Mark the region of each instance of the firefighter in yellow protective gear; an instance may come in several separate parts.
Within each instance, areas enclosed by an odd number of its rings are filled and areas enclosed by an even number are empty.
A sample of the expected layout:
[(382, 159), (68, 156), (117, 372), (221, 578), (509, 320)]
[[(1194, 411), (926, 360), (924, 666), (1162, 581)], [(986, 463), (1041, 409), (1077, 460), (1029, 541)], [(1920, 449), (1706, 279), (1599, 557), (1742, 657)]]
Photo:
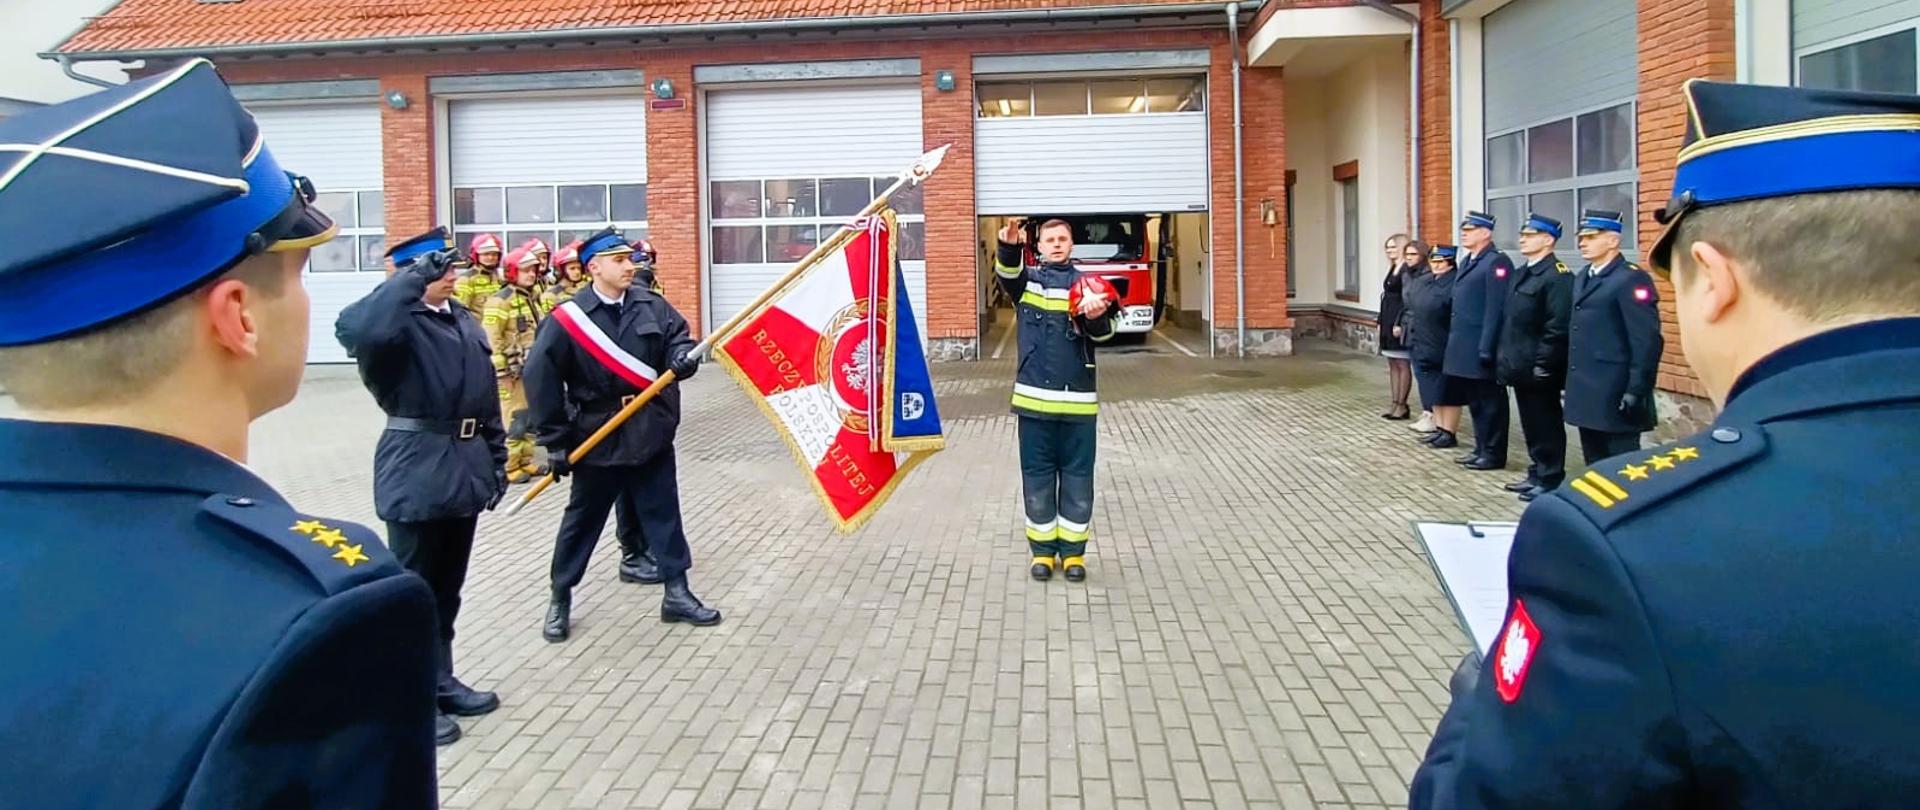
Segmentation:
[(539, 260), (539, 264), (534, 285), (531, 289), (536, 299), (542, 298), (546, 288), (551, 282), (554, 267), (551, 258), (551, 251), (547, 243), (537, 237), (531, 237), (523, 243), (520, 247), (532, 254)]
[(483, 312), (492, 296), (502, 288), (501, 273), (502, 246), (500, 240), (492, 234), (479, 234), (471, 240), (468, 251), (468, 258), (472, 268), (455, 282), (454, 297), (473, 312)]
[(553, 257), (554, 280), (547, 285), (541, 296), (541, 300), (547, 312), (551, 312), (561, 304), (573, 298), (589, 281), (578, 257), (580, 242), (576, 240), (561, 248)]
[(486, 301), (482, 322), (492, 348), (492, 361), (498, 381), (501, 413), (506, 423), (507, 459), (505, 469), (509, 483), (520, 483), (545, 473), (536, 462), (535, 445), (528, 419), (528, 406), (522, 382), (522, 367), (534, 341), (536, 329), (548, 311), (534, 290), (540, 271), (540, 259), (530, 251), (522, 247), (508, 255), (504, 264), (507, 283)]

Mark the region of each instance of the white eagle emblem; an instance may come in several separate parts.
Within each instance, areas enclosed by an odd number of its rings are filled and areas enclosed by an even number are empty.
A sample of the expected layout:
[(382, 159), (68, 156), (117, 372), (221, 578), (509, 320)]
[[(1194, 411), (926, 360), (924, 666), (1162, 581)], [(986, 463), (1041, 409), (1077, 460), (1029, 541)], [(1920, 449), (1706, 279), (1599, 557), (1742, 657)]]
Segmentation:
[(872, 340), (870, 335), (862, 339), (852, 352), (849, 362), (843, 365), (841, 370), (849, 387), (863, 393), (869, 391), (872, 367)]
[(1531, 643), (1520, 622), (1514, 621), (1509, 623), (1499, 659), (1500, 678), (1503, 682), (1511, 684), (1515, 683), (1530, 656)]

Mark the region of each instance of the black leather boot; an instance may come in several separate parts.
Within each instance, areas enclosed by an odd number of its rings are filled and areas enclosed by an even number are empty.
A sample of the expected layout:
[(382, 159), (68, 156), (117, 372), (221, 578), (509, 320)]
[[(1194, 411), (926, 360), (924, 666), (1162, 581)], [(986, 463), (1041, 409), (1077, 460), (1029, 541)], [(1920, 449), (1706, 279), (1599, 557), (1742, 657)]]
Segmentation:
[(569, 637), (571, 597), (570, 590), (562, 589), (553, 589), (543, 631), (543, 637), (549, 642), (555, 643), (564, 641)]
[(498, 708), (500, 703), (497, 693), (477, 691), (460, 681), (452, 673), (452, 656), (450, 640), (442, 641), (440, 650), (442, 667), (437, 688), (437, 706), (443, 714), (458, 716), (476, 716), (486, 714)]
[(444, 746), (452, 743), (460, 739), (462, 735), (462, 731), (454, 720), (446, 714), (436, 714), (435, 729), (435, 746)]
[(686, 576), (682, 574), (666, 580), (660, 618), (665, 623), (687, 622), (697, 626), (710, 626), (720, 623), (722, 619), (721, 613), (704, 605), (690, 590)]
[(643, 552), (623, 552), (623, 557), (619, 567), (618, 576), (619, 582), (636, 583), (648, 585), (660, 584), (665, 580), (655, 562)]

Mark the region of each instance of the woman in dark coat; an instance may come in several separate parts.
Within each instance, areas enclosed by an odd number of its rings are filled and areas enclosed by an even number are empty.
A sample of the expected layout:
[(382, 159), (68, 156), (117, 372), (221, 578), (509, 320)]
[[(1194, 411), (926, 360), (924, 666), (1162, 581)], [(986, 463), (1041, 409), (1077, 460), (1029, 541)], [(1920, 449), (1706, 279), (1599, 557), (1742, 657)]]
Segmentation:
[(1425, 263), (1428, 269), (1408, 274), (1403, 335), (1408, 345), (1413, 375), (1418, 384), (1422, 401), (1433, 410), (1434, 430), (1421, 440), (1436, 449), (1457, 446), (1456, 433), (1467, 390), (1451, 390), (1442, 371), (1451, 316), (1455, 247), (1442, 245), (1433, 247), (1429, 253), (1426, 243), (1415, 240), (1405, 248), (1405, 261), (1410, 264)]
[(1387, 359), (1392, 406), (1381, 417), (1390, 420), (1410, 420), (1408, 401), (1412, 380), (1408, 350), (1401, 336), (1403, 329), (1397, 329), (1404, 314), (1403, 284), (1405, 277), (1403, 270), (1404, 260), (1403, 251), (1410, 238), (1404, 234), (1396, 234), (1387, 241), (1385, 248), (1389, 266), (1384, 277), (1378, 309), (1378, 341), (1380, 354)]

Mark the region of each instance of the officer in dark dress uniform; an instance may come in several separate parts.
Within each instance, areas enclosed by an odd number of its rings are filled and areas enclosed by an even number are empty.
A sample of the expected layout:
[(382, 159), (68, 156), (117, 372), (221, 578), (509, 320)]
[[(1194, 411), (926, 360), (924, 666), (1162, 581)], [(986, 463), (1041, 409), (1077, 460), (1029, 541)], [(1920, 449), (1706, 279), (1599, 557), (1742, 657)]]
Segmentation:
[(1530, 459), (1527, 478), (1504, 487), (1528, 502), (1562, 484), (1565, 477), (1566, 434), (1560, 393), (1564, 382), (1572, 295), (1572, 276), (1567, 266), (1555, 257), (1554, 246), (1563, 231), (1560, 221), (1532, 213), (1520, 230), (1520, 246), (1529, 263), (1514, 272), (1505, 309), (1505, 316), (1497, 352), (1497, 381), (1512, 388)]
[(573, 466), (568, 455), (644, 389), (604, 365), (603, 361), (557, 322), (575, 307), (619, 349), (656, 375), (655, 369), (671, 368), (679, 380), (691, 377), (699, 366), (687, 323), (662, 296), (636, 284), (631, 245), (609, 227), (585, 239), (578, 253), (593, 281), (551, 315), (539, 331), (524, 372), (534, 427), (556, 476), (574, 475), (570, 498), (557, 538), (551, 573), (552, 595), (542, 636), (557, 643), (570, 636), (571, 589), (579, 583), (616, 499), (630, 499), (649, 554), (665, 584), (661, 620), (705, 626), (719, 623), (722, 614), (704, 605), (689, 589), (686, 573), (693, 563), (680, 514), (673, 442), (681, 414), (678, 385), (670, 385)]
[(1472, 470), (1503, 470), (1507, 464), (1510, 411), (1507, 391), (1495, 378), (1495, 356), (1513, 267), (1510, 258), (1493, 247), (1494, 217), (1472, 210), (1460, 224), (1458, 275), (1453, 287), (1452, 319), (1444, 369), (1449, 385), (1463, 388), (1474, 426), (1474, 449), (1458, 462)]
[(0, 153), (0, 382), (28, 417), (0, 422), (0, 495), (0, 714), (7, 752), (0, 759), (0, 805), (23, 808), (430, 808), (437, 802), (434, 750), (434, 604), (427, 586), (403, 569), (368, 528), (301, 513), (247, 467), (249, 422), (293, 399), (304, 369), (309, 313), (300, 273), (309, 250), (338, 230), (314, 204), (313, 184), (284, 170), (210, 63), (196, 59), (163, 73), (0, 121), (0, 142), (49, 148)]
[(1677, 316), (1688, 360), (1721, 413), (1709, 429), (1676, 443), (1611, 459), (1533, 503), (1520, 522), (1509, 562), (1511, 603), (1500, 640), (1475, 675), (1464, 678), (1410, 789), (1412, 808), (1911, 808), (1920, 794), (1920, 693), (1919, 627), (1920, 513), (1913, 496), (1920, 480), (1920, 330), (1920, 290), (1913, 258), (1920, 255), (1920, 97), (1694, 82), (1687, 86), (1690, 125), (1651, 260), (1674, 284)]
[(1604, 458), (1630, 452), (1640, 448), (1640, 434), (1656, 426), (1653, 390), (1664, 345), (1658, 310), (1658, 292), (1650, 275), (1621, 256), (1619, 249), (1624, 220), (1619, 212), (1592, 210), (1584, 211), (1579, 232), (1581, 251), (1591, 264), (1575, 275), (1565, 400), (1566, 422), (1577, 427), (1585, 460), (1590, 465)]
[(363, 383), (388, 417), (374, 455), (375, 512), (387, 523), (389, 544), (403, 566), (425, 580), (434, 593), (439, 623), (438, 744), (456, 741), (462, 732), (451, 716), (479, 716), (499, 707), (497, 694), (473, 690), (453, 675), (452, 643), (479, 512), (495, 507), (506, 490), (504, 434), (486, 335), (477, 316), (452, 297), (456, 279), (453, 253), (446, 230), (439, 228), (399, 244), (387, 254), (396, 272), (368, 295), (343, 309), (336, 323), (336, 339), (355, 357)]

